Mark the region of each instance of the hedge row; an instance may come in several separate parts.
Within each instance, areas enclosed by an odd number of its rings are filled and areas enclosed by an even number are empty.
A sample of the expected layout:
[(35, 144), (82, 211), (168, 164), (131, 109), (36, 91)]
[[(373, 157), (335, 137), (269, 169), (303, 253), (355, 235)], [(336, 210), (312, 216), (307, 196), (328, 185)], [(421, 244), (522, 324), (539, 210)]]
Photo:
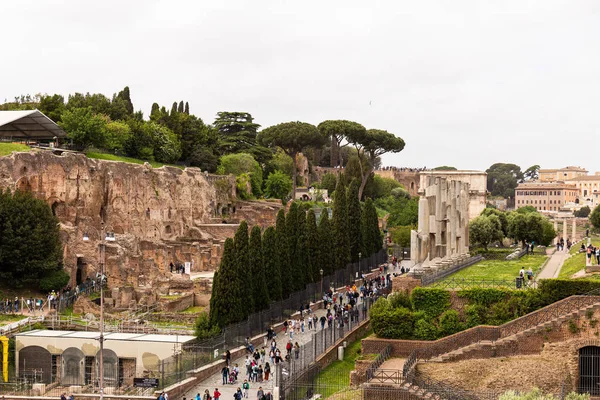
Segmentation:
[(433, 340), (479, 325), (500, 325), (557, 301), (573, 295), (580, 295), (596, 290), (600, 293), (600, 281), (590, 280), (542, 280), (538, 289), (523, 290), (491, 289), (476, 288), (458, 291), (457, 295), (467, 300), (467, 304), (461, 314), (451, 308), (449, 291), (438, 289), (415, 288), (410, 296), (400, 293), (396, 293), (385, 298), (379, 298), (370, 311), (371, 324), (376, 335), (381, 338), (404, 339)]

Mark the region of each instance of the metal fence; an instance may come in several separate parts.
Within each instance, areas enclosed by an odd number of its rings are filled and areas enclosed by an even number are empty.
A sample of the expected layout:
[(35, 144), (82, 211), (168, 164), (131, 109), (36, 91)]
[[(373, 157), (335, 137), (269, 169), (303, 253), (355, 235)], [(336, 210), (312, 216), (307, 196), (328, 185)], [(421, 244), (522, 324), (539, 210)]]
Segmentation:
[(428, 285), (429, 288), (437, 288), (453, 290), (461, 290), (475, 288), (485, 288), (508, 289), (525, 289), (538, 287), (535, 281), (521, 281), (502, 279), (485, 279), (463, 278), (449, 278), (443, 280), (434, 282)]
[(422, 276), (421, 281), (423, 286), (426, 286), (443, 279), (451, 275), (452, 274), (472, 265), (484, 259), (481, 255), (477, 256), (471, 257), (460, 264), (458, 264), (449, 268), (425, 275)]

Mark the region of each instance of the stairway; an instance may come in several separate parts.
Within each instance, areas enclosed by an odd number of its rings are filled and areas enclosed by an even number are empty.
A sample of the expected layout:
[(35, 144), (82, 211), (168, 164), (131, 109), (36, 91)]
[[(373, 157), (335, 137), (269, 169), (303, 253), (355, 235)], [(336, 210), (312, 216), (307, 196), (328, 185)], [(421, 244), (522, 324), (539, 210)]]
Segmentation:
[(449, 362), (472, 358), (481, 358), (476, 356), (477, 353), (489, 352), (490, 358), (495, 351), (506, 346), (514, 346), (519, 340), (532, 334), (539, 333), (559, 326), (563, 323), (572, 319), (577, 319), (584, 316), (590, 311), (594, 312), (600, 309), (600, 303), (596, 303), (580, 309), (560, 316), (556, 318), (539, 324), (535, 326), (516, 333), (512, 335), (494, 341), (486, 340), (471, 344), (456, 350), (445, 353), (427, 361), (434, 362)]

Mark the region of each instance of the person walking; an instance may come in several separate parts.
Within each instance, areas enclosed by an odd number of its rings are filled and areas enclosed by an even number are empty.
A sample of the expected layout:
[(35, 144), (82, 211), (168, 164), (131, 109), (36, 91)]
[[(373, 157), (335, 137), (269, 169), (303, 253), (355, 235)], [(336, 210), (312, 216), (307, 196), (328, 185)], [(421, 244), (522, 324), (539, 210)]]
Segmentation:
[(244, 398), (248, 398), (248, 394), (250, 387), (250, 386), (247, 380), (245, 380), (242, 386), (243, 390), (243, 396)]
[(213, 396), (214, 400), (219, 400), (221, 395), (221, 394), (218, 389), (219, 388), (215, 388), (214, 393), (213, 391)]
[(203, 396), (203, 399), (201, 400), (211, 400), (211, 397), (208, 389), (205, 389)]
[(270, 365), (268, 362), (265, 364), (264, 371), (264, 380), (267, 381), (269, 380), (270, 370), (271, 372)]
[(258, 391), (257, 392), (257, 400), (263, 400), (264, 395), (264, 391), (263, 391), (262, 387), (259, 387)]
[(229, 377), (229, 369), (228, 365), (225, 365), (222, 369), (221, 371), (222, 375), (222, 384), (225, 385), (228, 383)]
[(201, 393), (197, 393), (196, 397), (195, 395), (195, 400), (202, 400), (202, 398), (200, 394)]

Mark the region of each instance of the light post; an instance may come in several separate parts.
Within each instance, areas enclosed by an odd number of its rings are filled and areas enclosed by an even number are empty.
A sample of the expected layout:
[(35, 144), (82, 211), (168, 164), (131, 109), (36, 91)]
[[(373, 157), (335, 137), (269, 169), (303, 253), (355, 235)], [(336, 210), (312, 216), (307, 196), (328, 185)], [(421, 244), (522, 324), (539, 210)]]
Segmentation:
[(361, 274), (362, 277), (362, 267), (361, 269), (362, 265), (361, 261), (362, 257), (362, 253), (360, 251), (358, 255), (359, 257), (359, 270)]
[[(99, 396), (100, 400), (104, 399), (103, 393), (104, 389), (104, 368), (103, 361), (104, 339), (104, 294), (103, 294), (105, 258), (106, 241), (115, 241), (114, 233), (106, 233), (104, 227), (104, 223), (102, 223), (102, 229), (101, 236), (99, 261), (100, 273), (100, 335), (98, 339), (100, 345), (99, 368)], [(85, 233), (82, 240), (88, 242), (90, 237)]]
[(324, 273), (323, 269), (320, 269), (319, 271), (321, 279), (321, 291), (320, 289), (321, 295), (322, 300), (324, 296), (323, 289), (323, 273)]

